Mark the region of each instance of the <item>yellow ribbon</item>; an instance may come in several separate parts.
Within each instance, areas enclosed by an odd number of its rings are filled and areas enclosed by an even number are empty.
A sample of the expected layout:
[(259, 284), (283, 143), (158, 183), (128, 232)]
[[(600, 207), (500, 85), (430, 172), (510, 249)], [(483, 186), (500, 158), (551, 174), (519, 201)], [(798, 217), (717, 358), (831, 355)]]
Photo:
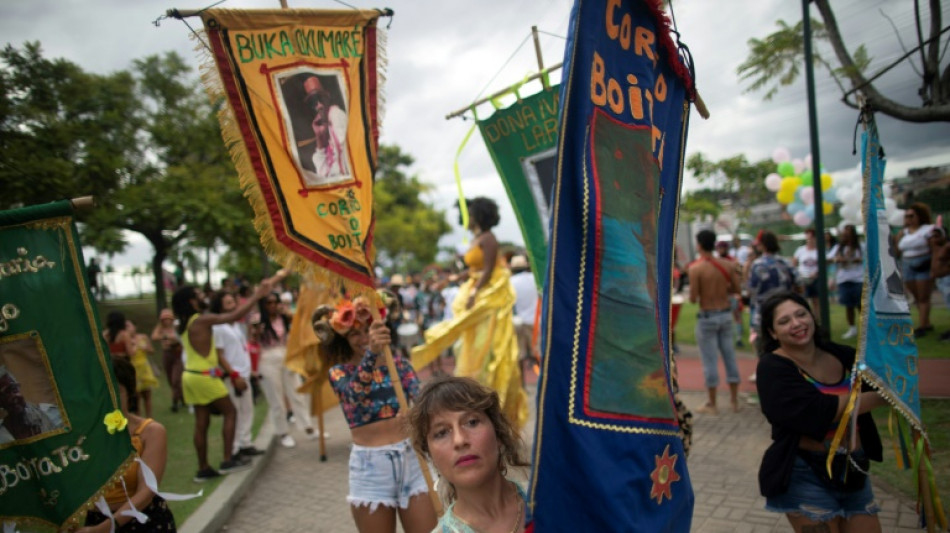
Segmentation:
[(837, 428), (828, 452), (826, 460), (826, 466), (829, 476), (832, 477), (832, 464), (834, 456), (843, 439), (844, 434), (848, 425), (851, 421), (850, 419), (855, 407), (862, 383), (860, 373), (855, 372), (848, 401), (843, 411)]
[[(469, 222), (469, 218), (466, 201), (463, 191), (462, 186), (459, 167), (459, 159), (462, 151), (477, 127), (478, 119), (474, 105), (471, 109), (474, 116), (475, 122), (464, 137), (457, 151), (454, 163), (454, 173), (459, 196), (459, 206), (461, 219), (463, 228), (468, 228)], [(463, 238), (463, 242), (468, 243), (467, 236)]]

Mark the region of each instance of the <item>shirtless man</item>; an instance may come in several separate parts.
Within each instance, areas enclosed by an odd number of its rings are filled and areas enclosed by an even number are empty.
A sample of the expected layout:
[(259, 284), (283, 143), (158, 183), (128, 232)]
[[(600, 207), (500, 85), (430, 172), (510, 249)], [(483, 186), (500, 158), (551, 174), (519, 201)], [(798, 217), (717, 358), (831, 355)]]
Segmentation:
[(740, 378), (735, 353), (734, 329), (730, 297), (739, 292), (740, 283), (736, 263), (716, 257), (713, 252), (716, 240), (716, 234), (709, 230), (702, 230), (697, 235), (699, 258), (689, 265), (688, 272), (690, 283), (690, 302), (699, 303), (700, 309), (695, 330), (695, 335), (701, 354), (708, 397), (707, 403), (696, 411), (700, 413), (718, 414), (716, 390), (719, 382), (717, 351), (721, 353), (726, 371), (732, 408), (735, 413), (739, 408), (737, 395)]

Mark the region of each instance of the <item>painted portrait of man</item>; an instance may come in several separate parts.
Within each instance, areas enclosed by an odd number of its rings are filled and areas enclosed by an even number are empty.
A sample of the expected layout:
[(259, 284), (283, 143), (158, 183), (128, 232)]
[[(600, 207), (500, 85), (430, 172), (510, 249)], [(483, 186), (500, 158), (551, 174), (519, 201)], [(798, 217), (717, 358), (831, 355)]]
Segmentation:
[(304, 184), (308, 189), (335, 185), (352, 180), (350, 158), (346, 140), (348, 122), (347, 105), (340, 73), (332, 70), (317, 70), (309, 67), (296, 69), (277, 74), (289, 147)]
[(51, 431), (61, 428), (63, 424), (61, 413), (57, 405), (52, 403), (28, 401), (24, 395), (20, 383), (13, 374), (9, 372), (5, 366), (0, 366), (0, 415), (2, 419), (0, 423), (0, 445), (13, 441), (24, 440)]

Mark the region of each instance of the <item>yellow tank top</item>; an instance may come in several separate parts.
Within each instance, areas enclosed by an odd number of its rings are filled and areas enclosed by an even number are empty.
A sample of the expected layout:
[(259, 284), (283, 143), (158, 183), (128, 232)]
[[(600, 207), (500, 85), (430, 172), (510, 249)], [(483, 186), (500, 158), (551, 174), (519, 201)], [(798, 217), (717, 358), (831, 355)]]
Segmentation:
[[(123, 504), (137, 489), (139, 466), (138, 462), (132, 462), (124, 474), (125, 489), (120, 482), (115, 485), (103, 495), (110, 507)], [(131, 441), (136, 452), (140, 457), (142, 450), (142, 445), (141, 434), (145, 427), (152, 423), (154, 419), (145, 419), (131, 436)]]
[(193, 322), (198, 316), (196, 313), (189, 321), (187, 326), (181, 336), (182, 345), (186, 356), (185, 363), (185, 370), (196, 371), (200, 372), (212, 369), (218, 367), (218, 357), (214, 342), (213, 334), (212, 336), (208, 357), (200, 355), (193, 347), (190, 342), (188, 332)]
[(482, 270), (484, 267), (484, 256), (480, 246), (475, 245), (466, 252), (463, 258), (466, 265), (472, 270)]

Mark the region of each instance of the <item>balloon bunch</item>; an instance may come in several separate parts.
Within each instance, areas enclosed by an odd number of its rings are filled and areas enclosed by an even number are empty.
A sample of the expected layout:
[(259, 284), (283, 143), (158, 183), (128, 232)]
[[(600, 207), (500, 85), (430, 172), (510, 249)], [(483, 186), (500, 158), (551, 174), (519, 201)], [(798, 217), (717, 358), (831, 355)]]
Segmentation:
[[(765, 177), (765, 185), (768, 190), (776, 193), (776, 200), (786, 207), (786, 211), (792, 218), (795, 224), (801, 227), (806, 227), (812, 224), (816, 210), (813, 185), (815, 178), (811, 169), (812, 163), (810, 154), (803, 159), (792, 159), (787, 148), (777, 148), (773, 153), (773, 162), (777, 164), (776, 171)], [(826, 215), (833, 213), (839, 196), (832, 177), (823, 171), (819, 178), (822, 192), (822, 212)]]
[[(837, 198), (841, 205), (839, 212), (843, 223), (859, 225), (864, 223), (862, 212), (863, 184), (861, 164), (857, 164), (855, 170), (837, 173), (835, 184), (838, 191)], [(882, 192), (884, 197), (885, 212), (888, 223), (892, 226), (902, 226), (904, 210), (898, 208), (896, 202), (891, 196), (891, 183), (884, 183)]]

